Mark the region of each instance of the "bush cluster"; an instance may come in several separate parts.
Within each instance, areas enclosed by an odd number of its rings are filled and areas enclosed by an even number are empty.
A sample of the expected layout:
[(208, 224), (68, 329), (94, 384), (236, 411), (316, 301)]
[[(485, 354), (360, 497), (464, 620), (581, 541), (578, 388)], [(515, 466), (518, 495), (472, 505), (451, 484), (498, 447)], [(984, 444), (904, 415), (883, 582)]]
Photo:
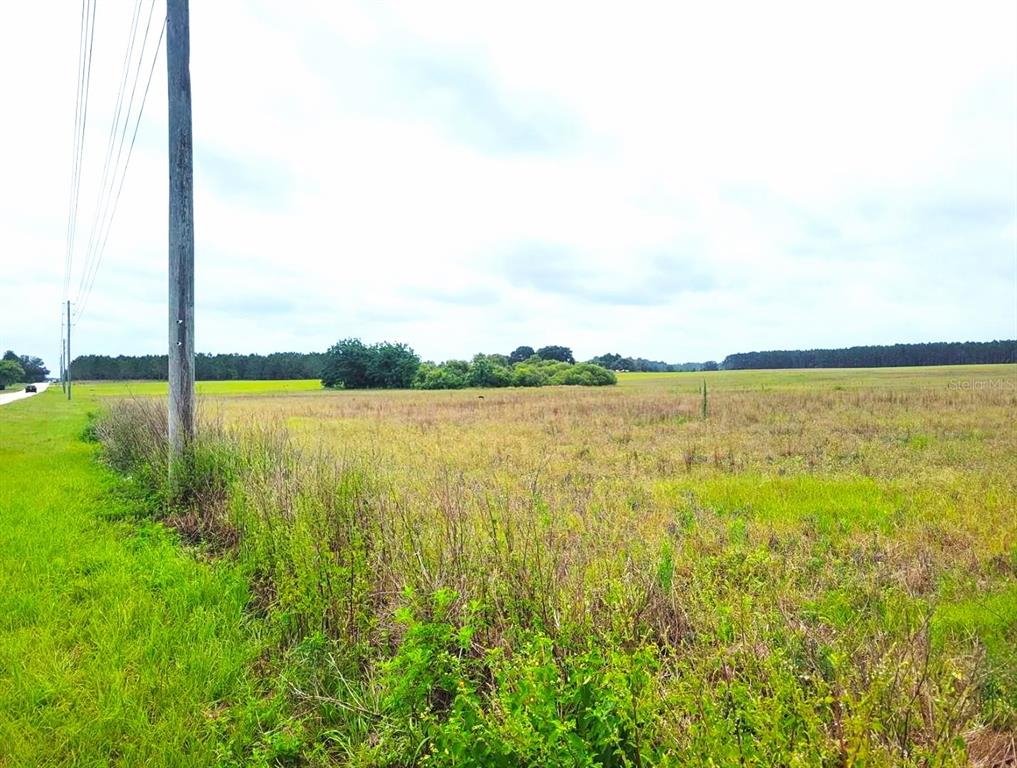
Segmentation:
[(421, 365), (411, 385), (417, 389), (457, 389), (469, 387), (536, 387), (554, 385), (598, 386), (615, 384), (618, 380), (613, 372), (592, 363), (570, 363), (554, 360), (546, 360), (534, 355), (524, 361), (513, 364), (508, 362), (503, 356), (477, 354), (472, 361), (452, 360), (437, 364), (428, 362)]
[(376, 389), (409, 388), (431, 390), (467, 388), (528, 387), (555, 385), (601, 386), (615, 384), (617, 380), (613, 372), (593, 363), (576, 363), (569, 348), (560, 346), (543, 347), (535, 352), (529, 347), (519, 347), (509, 355), (493, 354), (476, 354), (472, 361), (450, 360), (441, 363), (421, 362), (414, 350), (405, 344), (385, 342), (367, 345), (357, 338), (341, 340), (326, 352), (322, 376), (322, 386), (352, 389)]

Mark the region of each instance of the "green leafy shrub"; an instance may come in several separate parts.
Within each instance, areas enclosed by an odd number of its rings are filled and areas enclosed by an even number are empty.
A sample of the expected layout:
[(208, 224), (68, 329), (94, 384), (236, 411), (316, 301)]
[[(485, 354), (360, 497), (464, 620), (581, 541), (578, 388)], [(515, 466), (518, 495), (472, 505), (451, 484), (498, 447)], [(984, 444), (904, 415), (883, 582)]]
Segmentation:
[(578, 363), (566, 369), (559, 369), (552, 378), (552, 384), (591, 386), (613, 385), (617, 383), (617, 375), (612, 371), (591, 363)]
[(512, 378), (512, 373), (507, 361), (499, 356), (487, 356), (478, 354), (473, 360), (468, 375), (468, 385), (472, 387), (483, 387), (492, 388), (510, 386)]
[(469, 365), (463, 361), (450, 361), (441, 364), (425, 363), (421, 365), (413, 382), (412, 388), (430, 390), (453, 389), (460, 389), (468, 386), (468, 379)]
[(500, 356), (476, 355), (472, 362), (453, 360), (439, 364), (425, 363), (421, 365), (413, 382), (413, 387), (417, 389), (458, 389), (468, 387), (537, 387), (551, 385), (597, 386), (615, 384), (618, 380), (613, 372), (591, 363), (573, 364), (555, 360), (544, 360), (534, 355), (523, 361), (510, 366), (503, 363)]
[(521, 363), (514, 366), (512, 373), (512, 386), (521, 387), (538, 387), (546, 385), (549, 379), (549, 375), (546, 369), (541, 366), (528, 363)]

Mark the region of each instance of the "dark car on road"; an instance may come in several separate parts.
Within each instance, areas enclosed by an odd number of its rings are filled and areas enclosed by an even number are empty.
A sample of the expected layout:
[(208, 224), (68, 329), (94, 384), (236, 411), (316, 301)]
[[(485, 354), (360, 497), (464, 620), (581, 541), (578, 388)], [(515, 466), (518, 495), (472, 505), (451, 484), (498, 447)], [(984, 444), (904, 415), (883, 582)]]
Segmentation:
[(33, 384), (29, 384), (25, 386), (24, 391), (27, 393), (36, 393), (37, 389), (35, 385)]

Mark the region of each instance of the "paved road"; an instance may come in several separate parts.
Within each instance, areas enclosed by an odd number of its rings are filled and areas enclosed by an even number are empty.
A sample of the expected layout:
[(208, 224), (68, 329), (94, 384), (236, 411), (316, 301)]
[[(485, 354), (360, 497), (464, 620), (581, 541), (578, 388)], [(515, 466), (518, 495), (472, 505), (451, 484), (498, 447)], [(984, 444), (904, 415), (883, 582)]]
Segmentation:
[[(33, 396), (33, 393), (28, 393), (23, 390), (15, 392), (5, 393), (0, 392), (0, 406), (7, 404), (11, 402)], [(43, 392), (50, 384), (44, 382), (36, 384), (39, 393)]]

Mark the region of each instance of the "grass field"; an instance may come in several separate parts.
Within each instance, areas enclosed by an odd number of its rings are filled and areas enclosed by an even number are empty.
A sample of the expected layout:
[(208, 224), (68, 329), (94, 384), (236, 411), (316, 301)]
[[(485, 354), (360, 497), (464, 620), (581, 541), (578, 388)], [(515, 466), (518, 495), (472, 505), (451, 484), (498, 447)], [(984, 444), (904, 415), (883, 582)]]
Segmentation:
[[(1017, 366), (968, 366), (951, 368), (626, 374), (617, 387), (435, 392), (326, 392), (315, 382), (210, 382), (199, 384), (205, 428), (184, 488), (165, 486), (161, 409), (148, 407), (166, 386), (153, 383), (80, 383), (74, 407), (61, 403), (58, 391), (0, 409), (3, 593), (8, 602), (0, 696), (0, 729), (21, 756), (79, 754), (79, 764), (131, 763), (128, 753), (162, 765), (186, 746), (188, 764), (220, 764), (467, 765), (989, 765), (1012, 747), (1017, 708)], [(87, 410), (101, 411), (106, 460), (131, 478), (116, 480), (92, 461), (92, 446), (76, 441)], [(115, 521), (141, 497), (198, 548), (187, 554), (151, 523)], [(112, 680), (121, 685), (117, 713), (145, 704), (152, 729), (105, 712)], [(83, 571), (47, 565), (66, 551), (101, 565)], [(167, 679), (173, 687), (152, 695), (152, 679)], [(207, 692), (196, 681), (209, 675), (219, 683)], [(165, 567), (167, 585), (144, 574)], [(39, 733), (62, 734), (37, 747)]]
[[(202, 381), (196, 383), (196, 389), (199, 396), (227, 395), (231, 396), (250, 395), (284, 395), (303, 392), (312, 392), (323, 393), (319, 380), (296, 380), (294, 381)], [(143, 381), (123, 381), (121, 382), (73, 382), (73, 391), (86, 400), (110, 396), (125, 397), (167, 394), (167, 382)]]

